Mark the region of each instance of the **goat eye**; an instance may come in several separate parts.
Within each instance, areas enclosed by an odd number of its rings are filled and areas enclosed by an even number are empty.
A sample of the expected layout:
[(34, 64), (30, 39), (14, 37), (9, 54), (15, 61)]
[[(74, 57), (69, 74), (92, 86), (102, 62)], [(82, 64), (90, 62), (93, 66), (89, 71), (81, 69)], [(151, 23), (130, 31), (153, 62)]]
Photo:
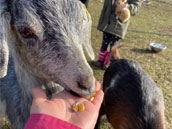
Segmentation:
[(32, 36), (33, 34), (33, 33), (30, 29), (26, 28), (24, 30), (20, 31), (20, 35), (24, 38), (28, 38)]

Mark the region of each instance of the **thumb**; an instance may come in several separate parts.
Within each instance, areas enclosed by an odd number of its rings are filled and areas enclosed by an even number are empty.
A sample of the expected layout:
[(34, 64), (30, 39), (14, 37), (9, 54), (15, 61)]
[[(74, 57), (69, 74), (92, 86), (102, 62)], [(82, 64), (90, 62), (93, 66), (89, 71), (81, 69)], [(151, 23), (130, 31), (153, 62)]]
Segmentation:
[(95, 81), (95, 88), (98, 92), (100, 90), (101, 86), (101, 84), (97, 81)]
[(31, 90), (30, 91), (33, 98), (33, 100), (38, 99), (47, 99), (45, 92), (40, 88), (31, 88)]

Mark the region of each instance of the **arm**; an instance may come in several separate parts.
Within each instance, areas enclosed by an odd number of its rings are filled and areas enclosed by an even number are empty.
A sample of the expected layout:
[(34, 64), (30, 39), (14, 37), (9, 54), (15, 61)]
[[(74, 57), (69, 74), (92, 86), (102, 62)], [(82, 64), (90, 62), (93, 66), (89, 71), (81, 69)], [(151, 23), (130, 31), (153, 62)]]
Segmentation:
[[(99, 90), (100, 88), (100, 83), (96, 82), (95, 81), (95, 86), (98, 91), (96, 94), (95, 98), (92, 102), (84, 98), (80, 97), (73, 96), (72, 94), (66, 91), (62, 91), (62, 92), (58, 94), (53, 96), (51, 100), (47, 99), (46, 95), (42, 89), (38, 88), (33, 88), (31, 89), (31, 93), (33, 97), (33, 100), (30, 112), (31, 115), (26, 125), (25, 129), (54, 129), (58, 127), (58, 129), (81, 129), (79, 128), (86, 129), (94, 129), (97, 120), (100, 107), (103, 100), (104, 95), (102, 90)], [(83, 103), (85, 106), (85, 110), (81, 112), (74, 112), (72, 109), (73, 105), (77, 103), (75, 102)]]
[(65, 121), (59, 119), (51, 116), (50, 115), (40, 114), (32, 114), (29, 118), (29, 119), (24, 129), (58, 129), (56, 128), (61, 129), (82, 129), (78, 127)]
[(143, 0), (128, 0), (128, 7), (132, 16), (136, 15), (140, 10), (141, 9), (141, 5)]

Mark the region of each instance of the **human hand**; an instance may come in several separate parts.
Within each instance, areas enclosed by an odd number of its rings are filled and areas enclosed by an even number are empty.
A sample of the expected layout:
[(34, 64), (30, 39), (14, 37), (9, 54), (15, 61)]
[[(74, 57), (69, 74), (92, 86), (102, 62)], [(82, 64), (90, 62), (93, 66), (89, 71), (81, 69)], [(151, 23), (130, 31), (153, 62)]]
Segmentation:
[(121, 4), (116, 7), (116, 11), (119, 12), (123, 10), (123, 9), (128, 7), (128, 4)]
[[(92, 102), (84, 98), (80, 97), (73, 96), (73, 95), (66, 91), (64, 91), (56, 95), (50, 100), (47, 99), (46, 95), (42, 89), (38, 88), (33, 88), (31, 89), (31, 93), (33, 97), (33, 100), (31, 108), (31, 114), (39, 113), (44, 114), (50, 115), (55, 117), (73, 124), (83, 129), (93, 129), (96, 123), (98, 116), (99, 111), (103, 98), (104, 94), (102, 90), (99, 90), (100, 88), (100, 83), (97, 82), (95, 83), (96, 89), (100, 91), (98, 91), (96, 94), (95, 98)], [(85, 110), (81, 112), (75, 112), (72, 110), (72, 106), (77, 103), (77, 102), (82, 103), (85, 105)]]

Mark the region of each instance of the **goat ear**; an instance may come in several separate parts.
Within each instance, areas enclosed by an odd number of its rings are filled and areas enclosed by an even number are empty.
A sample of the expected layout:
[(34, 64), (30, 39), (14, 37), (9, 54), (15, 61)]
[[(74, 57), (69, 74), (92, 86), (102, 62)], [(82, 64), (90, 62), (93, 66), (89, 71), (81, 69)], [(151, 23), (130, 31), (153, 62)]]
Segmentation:
[(85, 39), (85, 41), (83, 41), (83, 45), (89, 57), (93, 60), (95, 59), (95, 55), (92, 47), (91, 40), (91, 28), (89, 33), (88, 31), (85, 36), (86, 36)]
[(95, 59), (95, 55), (92, 47), (91, 40), (91, 34), (92, 20), (90, 15), (85, 6), (83, 4), (84, 8), (83, 7), (85, 14), (87, 18), (87, 20), (84, 20), (83, 25), (84, 29), (83, 27), (83, 34), (84, 38), (82, 38), (86, 41), (82, 41), (83, 43), (84, 48), (85, 48), (87, 53), (89, 57), (93, 60)]
[(4, 0), (4, 1), (2, 0), (0, 3), (0, 78), (5, 77), (7, 73), (8, 62), (9, 50), (7, 44), (7, 28), (9, 28), (8, 25), (9, 25), (6, 19), (7, 17), (6, 18), (7, 14), (6, 16), (7, 12), (6, 14), (7, 8), (6, 1)]

